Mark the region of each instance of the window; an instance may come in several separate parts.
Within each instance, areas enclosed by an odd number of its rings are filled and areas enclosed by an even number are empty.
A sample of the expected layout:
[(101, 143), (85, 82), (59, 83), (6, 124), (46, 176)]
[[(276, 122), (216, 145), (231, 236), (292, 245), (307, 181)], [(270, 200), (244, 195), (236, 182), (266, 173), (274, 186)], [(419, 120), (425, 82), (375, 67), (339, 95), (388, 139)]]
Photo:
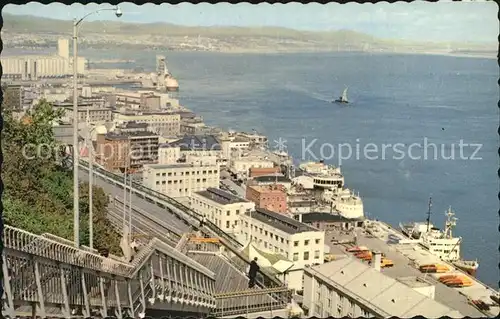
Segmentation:
[(320, 243), (320, 239), (315, 239), (315, 244), (319, 244)]
[(305, 240), (304, 243), (305, 246), (308, 246), (309, 244), (309, 240)]
[(320, 250), (315, 250), (314, 255), (314, 257), (315, 259), (319, 259), (320, 257)]
[(309, 252), (306, 251), (305, 253), (304, 251), (303, 260), (309, 260)]
[(226, 211), (226, 216), (230, 216), (230, 211), (228, 211), (230, 210)]
[(299, 241), (294, 241), (294, 247), (298, 247), (299, 243)]
[(226, 221), (226, 228), (230, 228), (230, 221)]
[(293, 256), (293, 261), (298, 261), (299, 259), (299, 253), (294, 253)]

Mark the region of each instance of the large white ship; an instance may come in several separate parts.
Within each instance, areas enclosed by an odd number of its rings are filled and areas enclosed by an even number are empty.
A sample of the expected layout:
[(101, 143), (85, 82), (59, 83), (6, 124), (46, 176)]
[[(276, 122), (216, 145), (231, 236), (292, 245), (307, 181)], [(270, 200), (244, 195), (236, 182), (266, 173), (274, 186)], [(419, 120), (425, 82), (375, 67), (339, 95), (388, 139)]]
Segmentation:
[(441, 230), (430, 223), (430, 221), (432, 202), (432, 198), (429, 201), (429, 209), (427, 215), (428, 215), (426, 223), (418, 222), (407, 224), (400, 224), (401, 231), (410, 238), (419, 240), (422, 246), (426, 248), (429, 252), (443, 260), (450, 262), (459, 268), (474, 276), (479, 266), (478, 260), (470, 261), (462, 260), (460, 256), (460, 246), (462, 239), (461, 237), (453, 237), (452, 231), (456, 224), (457, 219), (454, 213), (450, 207), (446, 213), (447, 219), (445, 223), (445, 229)]
[(347, 188), (338, 188), (336, 189), (328, 189), (323, 191), (321, 199), (324, 202), (328, 203), (334, 209), (342, 216), (349, 219), (356, 219), (364, 217), (364, 211), (363, 202), (359, 194), (356, 194), (351, 190)]
[(319, 162), (309, 162), (303, 163), (299, 165), (299, 169), (296, 171), (296, 175), (300, 175), (298, 181), (307, 189), (321, 189), (319, 190), (341, 188), (344, 184), (344, 176), (342, 175), (340, 167), (336, 167), (329, 165), (325, 164), (321, 159)]

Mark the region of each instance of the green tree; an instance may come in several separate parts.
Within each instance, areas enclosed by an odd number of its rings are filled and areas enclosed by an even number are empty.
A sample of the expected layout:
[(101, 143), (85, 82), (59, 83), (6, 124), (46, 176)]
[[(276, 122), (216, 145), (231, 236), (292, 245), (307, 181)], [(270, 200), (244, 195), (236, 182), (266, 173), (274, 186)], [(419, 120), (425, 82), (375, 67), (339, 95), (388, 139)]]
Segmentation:
[[(42, 100), (21, 118), (16, 117), (13, 109), (8, 103), (3, 105), (4, 113), (4, 124), (2, 144), (4, 157), (3, 167), (4, 195), (4, 218), (5, 224), (24, 229), (30, 232), (39, 234), (47, 232), (71, 240), (73, 236), (73, 203), (72, 172), (64, 168), (55, 159), (57, 145), (53, 131), (53, 122), (59, 120), (62, 115), (61, 111), (54, 108), (47, 101)], [(94, 186), (93, 205), (94, 244), (95, 248), (108, 248), (114, 254), (120, 254), (119, 244), (120, 236), (113, 228), (106, 215), (108, 199), (104, 191), (100, 188)], [(81, 244), (89, 245), (88, 224), (89, 215), (88, 184), (84, 182), (81, 186), (80, 201), (80, 230)], [(45, 144), (45, 152), (43, 157), (29, 155), (35, 155), (36, 146)]]

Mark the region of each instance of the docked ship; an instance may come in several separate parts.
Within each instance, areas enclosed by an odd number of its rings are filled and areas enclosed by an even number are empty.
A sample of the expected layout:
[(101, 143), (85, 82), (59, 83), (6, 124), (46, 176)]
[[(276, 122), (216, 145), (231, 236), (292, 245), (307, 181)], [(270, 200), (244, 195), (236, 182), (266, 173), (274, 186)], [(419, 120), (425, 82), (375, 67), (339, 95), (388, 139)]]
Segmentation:
[(308, 162), (300, 164), (298, 168), (295, 172), (294, 182), (297, 184), (301, 184), (304, 189), (313, 189), (320, 190), (342, 188), (344, 184), (344, 176), (342, 175), (340, 167), (334, 167), (334, 166), (325, 164), (323, 160), (318, 161), (320, 162)]
[(416, 222), (409, 224), (400, 224), (401, 231), (409, 238), (419, 240), (421, 245), (425, 248), (432, 254), (438, 257), (442, 260), (450, 262), (456, 267), (474, 276), (479, 266), (478, 260), (470, 261), (460, 259), (460, 245), (462, 241), (462, 237), (453, 237), (452, 231), (456, 224), (457, 219), (454, 213), (450, 207), (446, 213), (447, 219), (445, 223), (445, 229), (441, 230), (430, 223), (432, 200), (431, 198), (429, 201), (429, 209), (427, 215), (428, 215), (426, 223)]
[(332, 101), (332, 103), (337, 103), (348, 104), (349, 102), (347, 96), (347, 94), (348, 88), (345, 88), (343, 92), (342, 96), (341, 96), (336, 100)]
[(327, 203), (342, 216), (348, 219), (355, 219), (364, 218), (364, 213), (363, 202), (359, 194), (355, 194), (352, 190), (344, 187), (343, 188), (331, 189), (327, 189), (323, 191), (321, 199), (322, 201)]

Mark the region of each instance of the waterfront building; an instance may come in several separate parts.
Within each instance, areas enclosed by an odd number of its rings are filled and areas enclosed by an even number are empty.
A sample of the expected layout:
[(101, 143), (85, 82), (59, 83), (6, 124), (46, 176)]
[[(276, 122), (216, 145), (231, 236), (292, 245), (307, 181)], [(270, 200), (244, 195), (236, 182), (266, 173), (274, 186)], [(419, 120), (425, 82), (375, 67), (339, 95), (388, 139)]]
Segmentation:
[(357, 218), (351, 219), (343, 217), (342, 215), (329, 213), (330, 212), (309, 212), (311, 213), (300, 214), (296, 214), (296, 219), (304, 223), (325, 231), (333, 229), (345, 230), (346, 231), (354, 228), (355, 227), (363, 227), (364, 218)]
[(239, 178), (244, 179), (248, 178), (250, 168), (274, 168), (275, 165), (274, 162), (264, 157), (258, 156), (238, 156), (229, 160), (229, 168), (231, 172), (239, 177)]
[(272, 212), (268, 210), (256, 207), (255, 211), (245, 213), (241, 215), (240, 228), (237, 238), (243, 245), (250, 240), (260, 249), (282, 254), (289, 260), (293, 262), (293, 266), (288, 272), (288, 286), (293, 289), (303, 290), (303, 269), (306, 265), (321, 264), (324, 262), (325, 241), (325, 233), (311, 226), (301, 223), (294, 219), (279, 213)]
[(250, 186), (265, 186), (277, 184), (283, 185), (287, 191), (287, 192), (291, 189), (292, 185), (292, 181), (288, 178), (284, 176), (280, 175), (262, 175), (264, 176), (259, 176), (252, 178), (247, 181), (247, 185)]
[(163, 136), (178, 136), (180, 132), (180, 115), (176, 113), (160, 111), (144, 111), (136, 112), (128, 110), (128, 111), (122, 110), (124, 111), (114, 111), (114, 117), (113, 121), (117, 124), (121, 125), (121, 124), (129, 122), (146, 123), (149, 125), (149, 129), (154, 132)]
[(238, 223), (240, 219), (240, 214), (250, 211), (255, 209), (255, 204), (252, 202), (236, 196), (228, 192), (215, 188), (210, 187), (206, 190), (195, 192), (190, 196), (190, 207), (196, 212), (205, 217), (225, 232), (230, 234), (235, 232), (238, 228)]
[(272, 176), (277, 175), (281, 175), (281, 170), (279, 167), (267, 168), (254, 168), (254, 167), (249, 169), (249, 177), (252, 178), (260, 176), (267, 176), (271, 175)]
[(97, 141), (98, 159), (104, 167), (110, 170), (123, 170), (126, 168), (139, 169), (145, 164), (152, 164), (157, 162), (158, 152), (158, 135), (147, 130), (147, 125), (142, 123), (127, 123), (127, 125), (115, 128), (113, 132), (97, 135)]
[(219, 187), (220, 176), (219, 167), (214, 157), (204, 157), (188, 156), (185, 163), (165, 164), (153, 164), (144, 166), (143, 175), (143, 184), (148, 187), (156, 191), (172, 197), (190, 197), (192, 193), (204, 190), (210, 187), (215, 188)]
[[(58, 42), (57, 54), (51, 55), (35, 55), (13, 56), (2, 56), (0, 59), (3, 70), (2, 78), (6, 78), (18, 80), (36, 80), (46, 78), (66, 77), (73, 75), (73, 64), (72, 57), (69, 56), (69, 44), (68, 39), (60, 38)], [(78, 75), (84, 75), (86, 72), (87, 60), (83, 57), (78, 57), (76, 65)]]
[(9, 56), (0, 58), (3, 69), (3, 73), (2, 77), (17, 80), (37, 80), (43, 78), (59, 77), (66, 76), (70, 73), (68, 67), (68, 61), (62, 57), (56, 56), (39, 56), (31, 55), (29, 56)]
[[(103, 107), (96, 106), (93, 101), (88, 101), (80, 100), (78, 104), (78, 122), (83, 123), (87, 122), (87, 116), (90, 120), (90, 123), (94, 124), (108, 122), (112, 120), (113, 113), (111, 108)], [(56, 108), (64, 109), (65, 113), (62, 119), (64, 122), (71, 123), (73, 122), (73, 103), (66, 101), (64, 102), (54, 102), (53, 105)]]
[(214, 135), (186, 135), (182, 138), (174, 142), (170, 143), (173, 146), (178, 146), (183, 157), (190, 155), (203, 156), (213, 156), (219, 158), (221, 157), (222, 153), (220, 142), (218, 140)]
[(97, 134), (95, 161), (110, 171), (115, 171), (120, 170), (124, 171), (126, 167), (130, 167), (130, 157), (128, 156), (130, 147), (130, 143), (126, 135), (120, 134), (107, 133), (107, 134)]
[(128, 110), (133, 110), (140, 111), (138, 110), (147, 111), (145, 110), (154, 111), (159, 111), (160, 109), (161, 101), (160, 97), (154, 94), (154, 92), (148, 91), (140, 91), (138, 92), (119, 92), (115, 93), (115, 99), (114, 104), (116, 109), (122, 108)]
[(287, 212), (287, 197), (286, 190), (284, 186), (279, 184), (272, 184), (274, 185), (257, 186), (259, 185), (249, 186), (246, 187), (246, 199), (247, 199), (255, 203), (257, 207), (266, 209), (274, 212), (283, 213)]
[(240, 137), (223, 132), (221, 133), (219, 138), (221, 142), (221, 145), (224, 157), (229, 160), (232, 156), (240, 156), (250, 149), (250, 140), (245, 138)]
[(354, 258), (347, 257), (335, 260), (322, 265), (304, 268), (304, 274), (303, 307), (308, 316), (325, 318), (330, 316), (337, 317), (347, 316), (352, 318), (363, 317), (368, 318), (372, 317), (383, 318), (393, 317), (406, 318), (411, 318), (415, 316), (422, 316), (426, 318), (438, 318), (446, 316), (454, 318), (461, 318), (465, 316), (460, 313), (434, 300), (435, 286), (423, 278), (411, 278), (407, 277), (397, 279), (391, 278), (380, 272), (380, 254), (375, 253), (370, 266)]
[(158, 164), (173, 164), (178, 163), (181, 157), (180, 147), (172, 145), (168, 143), (164, 143), (159, 145), (158, 152)]

